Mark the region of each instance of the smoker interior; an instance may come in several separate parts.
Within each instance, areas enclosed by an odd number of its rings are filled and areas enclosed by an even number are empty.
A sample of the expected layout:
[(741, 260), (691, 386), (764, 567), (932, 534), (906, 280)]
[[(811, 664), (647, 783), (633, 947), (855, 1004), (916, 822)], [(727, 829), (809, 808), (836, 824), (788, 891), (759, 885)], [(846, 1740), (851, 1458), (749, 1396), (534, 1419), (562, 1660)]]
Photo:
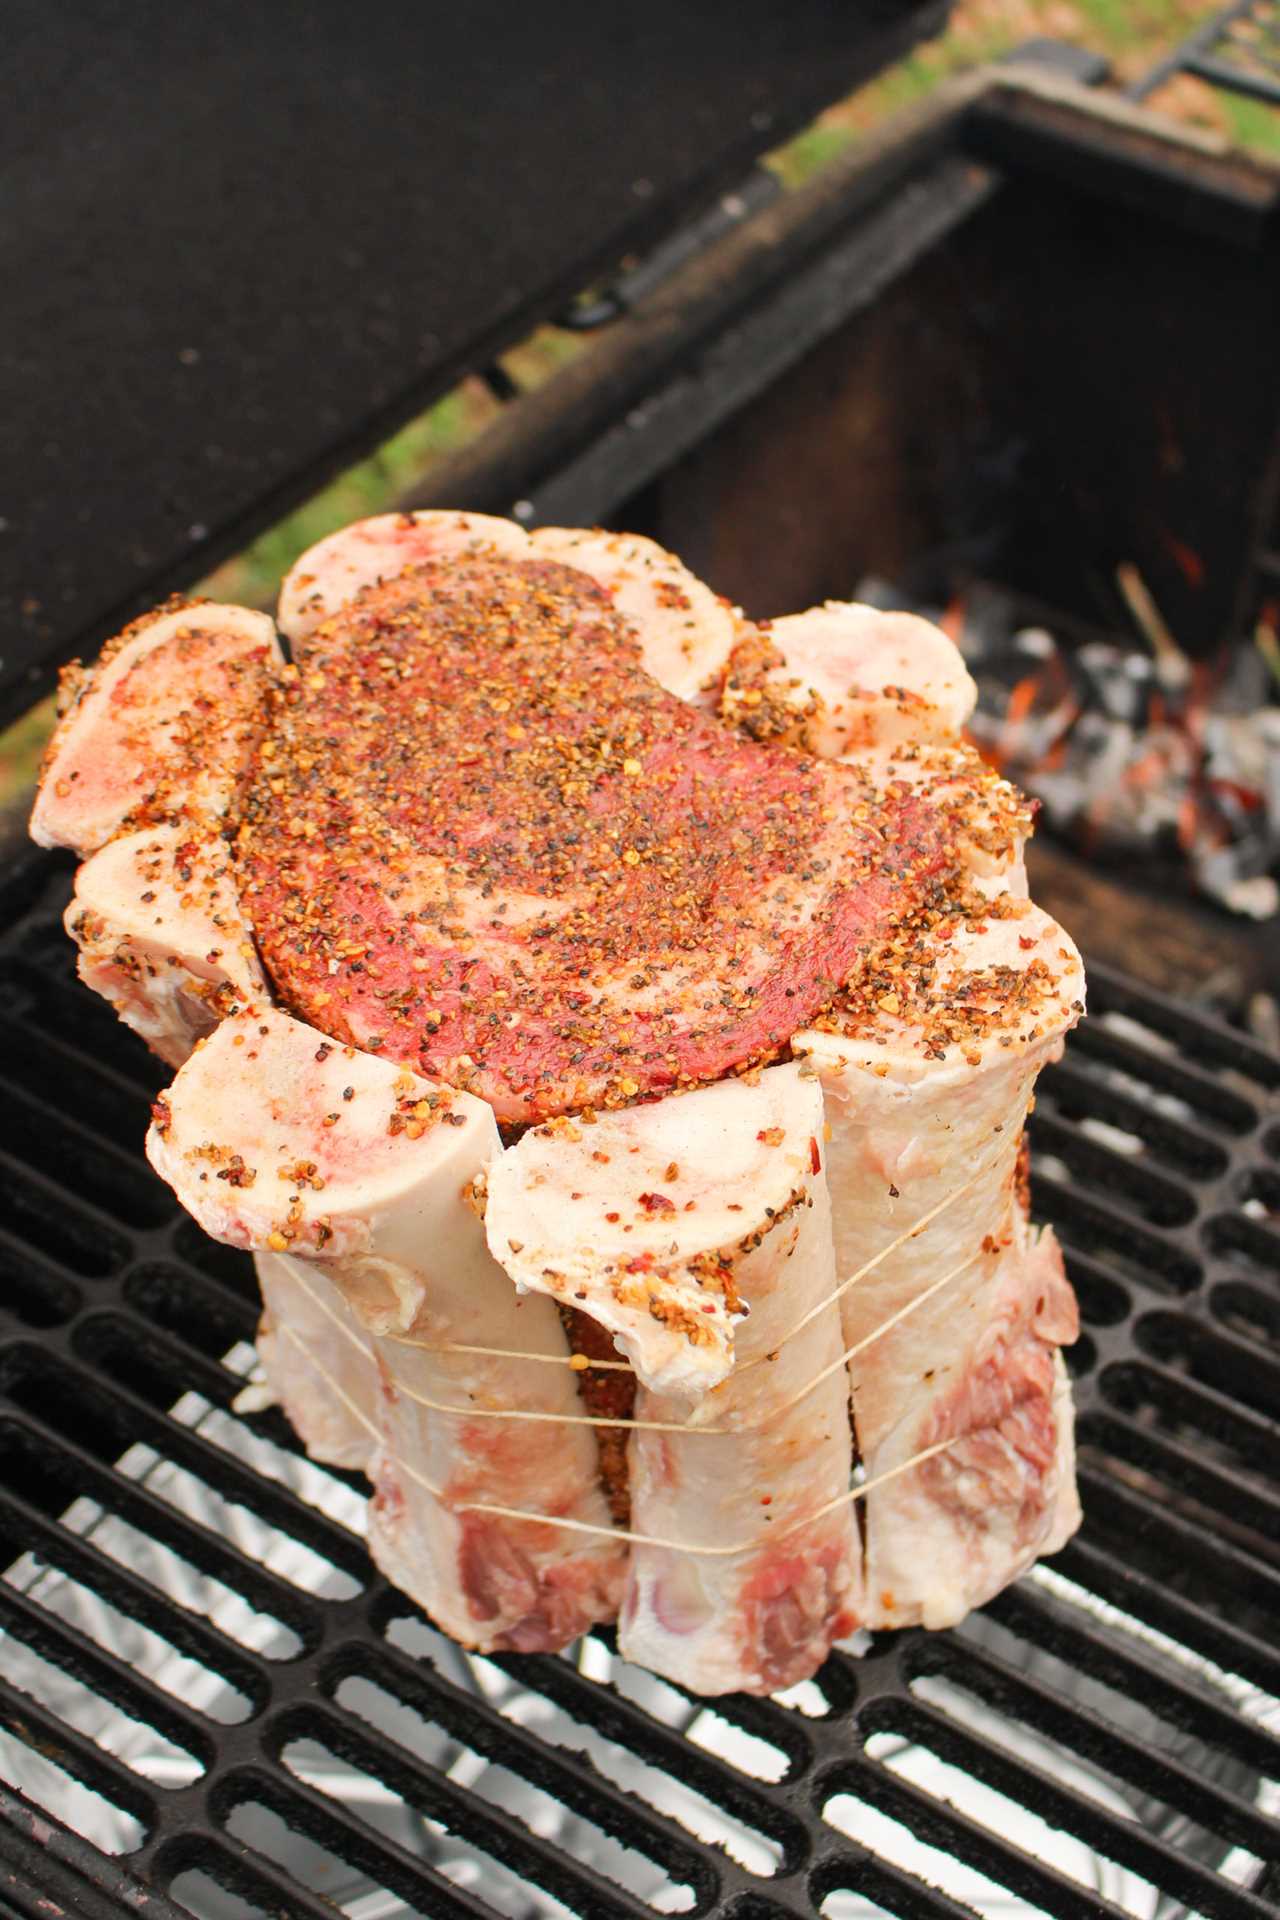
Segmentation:
[(1139, 639), (1114, 577), (1120, 563), (1135, 565), (1181, 648), (1199, 657), (1243, 631), (1280, 576), (1280, 174), (1255, 161), (1182, 142), (1128, 109), (1020, 70), (948, 91), (889, 145), (870, 144), (674, 270), (619, 283), (624, 313), (598, 351), (530, 398), (478, 443), (434, 468), (409, 504), (474, 507), (552, 524), (610, 523), (654, 534), (757, 619), (849, 593), (873, 573), (936, 605), (976, 576), (1001, 582), (1057, 614), (1067, 630)]
[[(1280, 1911), (1280, 1499), (1276, 1484), (1280, 1350), (1280, 1061), (1243, 1037), (1095, 966), (1089, 1018), (1042, 1081), (1034, 1122), (1033, 1210), (1059, 1229), (1085, 1322), (1074, 1352), (1085, 1528), (1066, 1551), (951, 1634), (905, 1633), (834, 1653), (814, 1681), (776, 1700), (699, 1700), (620, 1663), (603, 1632), (563, 1657), (467, 1658), (373, 1573), (359, 1539), (364, 1482), (306, 1462), (279, 1413), (238, 1411), (257, 1313), (249, 1260), (208, 1243), (145, 1166), (140, 1143), (162, 1068), (78, 985), (60, 924), (70, 864), (32, 854), (11, 868), (0, 908), (0, 1153), (7, 1201), (0, 1232), (0, 1781), (0, 1908), (106, 1915), (526, 1917), (713, 1913), (744, 1920), (981, 1914), (1257, 1916)], [(1253, 227), (1188, 220), (1189, 189), (1162, 229), (1149, 210), (1029, 179), (1000, 185), (973, 159), (967, 215), (743, 409), (595, 511), (657, 532), (757, 613), (849, 591), (861, 573), (963, 563), (1107, 625), (1104, 560), (1135, 557), (1209, 645), (1248, 581), (1250, 533), (1266, 506), (1275, 373), (1253, 333), (1275, 299), (1274, 266)], [(1177, 299), (1176, 235), (1200, 230), (1220, 302)], [(1074, 361), (1088, 316), (1120, 342), (1111, 368)], [(1142, 287), (1168, 322), (1144, 329), (1124, 315)], [(1162, 529), (1205, 561), (1195, 594)], [(1214, 355), (1212, 380), (1193, 376), (1192, 352)]]
[[(764, 392), (617, 510), (620, 523), (648, 527), (757, 618), (849, 595), (867, 573), (901, 584), (920, 602), (941, 605), (974, 578), (995, 579), (1052, 611), (1068, 631), (1117, 634), (1141, 644), (1115, 584), (1116, 567), (1135, 563), (1181, 647), (1200, 656), (1249, 627), (1257, 551), (1280, 555), (1277, 484), (1280, 453), (1280, 256), (1275, 219), (1252, 221), (1228, 193), (1204, 191), (1191, 172), (1174, 196), (1146, 164), (1117, 165), (1101, 181), (1080, 167), (1048, 173), (1042, 121), (1030, 156), (968, 199), (948, 228)], [(989, 128), (967, 140), (970, 154), (1005, 150)], [(940, 181), (926, 173), (908, 184), (925, 199)]]

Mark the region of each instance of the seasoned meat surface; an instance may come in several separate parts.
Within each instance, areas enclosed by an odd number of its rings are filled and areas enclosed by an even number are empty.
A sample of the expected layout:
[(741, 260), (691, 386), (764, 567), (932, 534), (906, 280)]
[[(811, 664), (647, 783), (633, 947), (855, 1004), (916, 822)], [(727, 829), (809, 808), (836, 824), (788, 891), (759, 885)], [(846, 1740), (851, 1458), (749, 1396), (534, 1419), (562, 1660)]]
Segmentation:
[(746, 739), (664, 689), (643, 669), (636, 632), (595, 582), (561, 563), (481, 556), (413, 569), (363, 592), (310, 633), (258, 758), (239, 841), (245, 905), (276, 987), (292, 1009), (327, 1033), (481, 1094), (505, 1121), (523, 1121), (701, 1082), (774, 1054), (816, 1013), (945, 860), (945, 831), (934, 808), (904, 789), (878, 796), (866, 774)]

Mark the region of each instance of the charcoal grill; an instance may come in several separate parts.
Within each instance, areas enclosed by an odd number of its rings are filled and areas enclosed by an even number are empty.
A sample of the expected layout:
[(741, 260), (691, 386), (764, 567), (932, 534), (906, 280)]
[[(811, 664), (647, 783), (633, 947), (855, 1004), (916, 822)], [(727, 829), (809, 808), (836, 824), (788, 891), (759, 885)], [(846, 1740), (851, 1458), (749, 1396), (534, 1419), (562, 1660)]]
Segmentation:
[[(0, 1783), (0, 1913), (380, 1920), (402, 1912), (474, 1920), (687, 1912), (743, 1920), (984, 1915), (1258, 1916), (1280, 1912), (1280, 1496), (1276, 1484), (1280, 1343), (1280, 1060), (1237, 1032), (1094, 964), (1089, 1018), (1042, 1081), (1034, 1124), (1034, 1211), (1058, 1227), (1085, 1319), (1074, 1353), (1085, 1527), (1064, 1553), (952, 1633), (887, 1635), (834, 1653), (814, 1681), (776, 1700), (699, 1700), (620, 1663), (607, 1633), (560, 1657), (467, 1658), (372, 1572), (359, 1538), (364, 1482), (306, 1461), (279, 1413), (254, 1406), (250, 1262), (205, 1240), (144, 1165), (140, 1141), (163, 1070), (76, 982), (60, 921), (71, 865), (27, 850), (7, 861), (0, 888)], [(606, 307), (617, 317), (598, 351), (520, 406), (439, 480), (440, 498), (548, 519), (611, 519), (655, 532), (758, 610), (835, 592), (920, 550), (961, 552), (996, 573), (1025, 572), (1082, 624), (1107, 620), (1033, 501), (1056, 484), (1078, 546), (1114, 526), (1163, 597), (1179, 588), (1158, 524), (1195, 525), (1212, 590), (1176, 603), (1202, 646), (1256, 598), (1275, 539), (1276, 185), (1250, 166), (1153, 136), (1138, 116), (1016, 73), (952, 89), (901, 139), (738, 221), (720, 222), (713, 247)], [(1118, 322), (1106, 393), (1040, 381), (1037, 354), (1103, 312)], [(79, 578), (65, 631), (44, 630), (7, 691), (109, 615), (112, 585)], [(816, 458), (787, 468), (789, 502), (818, 537), (785, 542), (785, 581), (767, 539), (788, 421)], [(1082, 415), (1106, 401), (1128, 435), (1119, 485), (1081, 453), (1098, 438)], [(1178, 249), (1197, 248), (1195, 271), (1231, 302), (1167, 309)], [(1187, 459), (1144, 477), (1141, 425), (1156, 408)], [(1070, 246), (1084, 238), (1101, 282), (1068, 317)], [(902, 351), (904, 314), (940, 314)], [(1195, 371), (1224, 358), (1214, 405)], [(241, 500), (241, 527), (266, 514), (266, 495)], [(841, 380), (850, 361), (873, 369), (861, 392)], [(1142, 289), (1168, 323), (1143, 332)], [(156, 577), (180, 561), (156, 533)], [(1009, 315), (1043, 312), (1015, 341)]]

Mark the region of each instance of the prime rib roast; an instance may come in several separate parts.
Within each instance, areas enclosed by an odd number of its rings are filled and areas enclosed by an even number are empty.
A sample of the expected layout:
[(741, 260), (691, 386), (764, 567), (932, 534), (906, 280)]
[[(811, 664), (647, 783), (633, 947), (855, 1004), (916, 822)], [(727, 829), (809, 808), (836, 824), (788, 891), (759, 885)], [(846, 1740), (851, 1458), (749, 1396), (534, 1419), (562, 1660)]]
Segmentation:
[(146, 1151), (195, 1218), (217, 1239), (255, 1251), (264, 1304), (259, 1350), (266, 1381), (314, 1458), (368, 1473), (372, 1557), (450, 1635), (479, 1650), (548, 1650), (615, 1618), (623, 1654), (699, 1693), (786, 1689), (855, 1628), (951, 1624), (1065, 1541), (1077, 1524), (1070, 1395), (1061, 1355), (1077, 1324), (1057, 1245), (1028, 1221), (1022, 1131), (1037, 1073), (1083, 1010), (1083, 973), (1072, 941), (1026, 898), (1027, 806), (963, 739), (974, 688), (953, 645), (926, 622), (843, 604), (754, 625), (647, 539), (428, 512), (370, 519), (320, 542), (285, 579), (277, 621), (241, 608), (175, 601), (125, 630), (91, 670), (70, 669), (31, 824), (35, 837), (81, 856), (68, 923), (82, 976), (178, 1073), (157, 1103)]

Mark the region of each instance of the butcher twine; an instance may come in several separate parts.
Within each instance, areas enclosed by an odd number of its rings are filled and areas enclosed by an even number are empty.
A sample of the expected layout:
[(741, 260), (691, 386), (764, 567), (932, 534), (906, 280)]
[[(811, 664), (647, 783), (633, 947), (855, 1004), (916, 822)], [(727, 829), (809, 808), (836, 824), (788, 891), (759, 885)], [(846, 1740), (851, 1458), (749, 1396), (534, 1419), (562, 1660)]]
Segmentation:
[[(1002, 1155), (996, 1154), (989, 1163), (979, 1168), (964, 1182), (950, 1192), (830, 1293), (812, 1306), (766, 1353), (733, 1368), (735, 1379), (767, 1361), (771, 1356), (909, 1240), (915, 1237), (939, 1215), (997, 1166)], [(459, 1343), (436, 1344), (414, 1340), (402, 1335), (388, 1334), (379, 1337), (440, 1354), (457, 1353), (568, 1366), (575, 1364), (571, 1355), (550, 1355)], [(590, 1360), (585, 1368), (579, 1363), (575, 1371), (613, 1370), (635, 1372), (631, 1361)], [(605, 1419), (600, 1424), (617, 1425), (622, 1422)]]
[[(895, 1467), (854, 1486), (815, 1509), (746, 1542), (712, 1547), (485, 1502), (455, 1502), (408, 1463), (390, 1455), (397, 1469), (454, 1512), (475, 1512), (520, 1522), (537, 1523), (614, 1540), (692, 1554), (725, 1557), (756, 1550), (764, 1538), (776, 1539), (861, 1499), (889, 1481), (957, 1445), (964, 1436), (955, 1436), (927, 1447)], [(617, 1417), (561, 1414), (536, 1410), (460, 1407), (433, 1400), (397, 1382), (397, 1393), (433, 1412), (460, 1417), (542, 1421), (664, 1432), (743, 1437), (768, 1425), (806, 1398), (818, 1385), (902, 1321), (978, 1260), (976, 1253), (947, 1272), (830, 1363), (757, 1426), (700, 1426)], [(969, 1177), (809, 1310), (770, 1351), (774, 1353), (946, 1209), (998, 1163), (998, 1157)], [(383, 1447), (386, 1438), (286, 1322), (273, 1330), (285, 1336), (357, 1422)], [(401, 1336), (386, 1336), (433, 1353), (473, 1353), (490, 1357), (570, 1363), (569, 1358), (451, 1343), (435, 1346)], [(368, 1353), (362, 1338), (312, 1289), (297, 1265), (290, 1275), (311, 1301), (362, 1354)], [(634, 1372), (629, 1362), (590, 1362), (592, 1367), (603, 1365)], [(737, 1370), (744, 1373), (769, 1357), (762, 1355)]]
[[(453, 1500), (408, 1463), (387, 1452), (395, 1467), (454, 1513), (479, 1513), (521, 1522), (535, 1523), (617, 1541), (701, 1556), (732, 1556), (757, 1551), (765, 1540), (773, 1540), (799, 1528), (813, 1525), (829, 1514), (855, 1502), (900, 1475), (959, 1444), (966, 1436), (961, 1435), (931, 1445), (897, 1466), (855, 1486), (813, 1510), (787, 1521), (766, 1535), (757, 1535), (744, 1542), (717, 1546), (695, 1545), (685, 1540), (658, 1536), (485, 1502)], [(384, 1437), (379, 1429), (345, 1392), (331, 1374), (314, 1357), (306, 1345), (286, 1324), (276, 1328), (296, 1347), (357, 1422), (383, 1447)], [(701, 1431), (681, 1428), (677, 1431)]]
[[(396, 1380), (396, 1396), (410, 1400), (431, 1411), (473, 1419), (518, 1420), (624, 1428), (652, 1431), (741, 1437), (763, 1430), (806, 1398), (821, 1383), (881, 1337), (977, 1260), (977, 1253), (958, 1264), (826, 1366), (789, 1399), (771, 1410), (768, 1419), (751, 1425), (729, 1427), (646, 1420), (619, 1416), (574, 1414), (524, 1409), (483, 1408), (439, 1402)], [(368, 1351), (363, 1340), (311, 1287), (301, 1273), (293, 1272), (290, 1278), (342, 1335), (365, 1355)], [(447, 1352), (452, 1349), (432, 1347), (424, 1343), (403, 1340), (399, 1343), (419, 1347), (428, 1352)], [(745, 1373), (753, 1363), (746, 1363), (740, 1371)], [(737, 1370), (726, 1378), (739, 1378)], [(294, 1345), (302, 1344), (294, 1335)]]

